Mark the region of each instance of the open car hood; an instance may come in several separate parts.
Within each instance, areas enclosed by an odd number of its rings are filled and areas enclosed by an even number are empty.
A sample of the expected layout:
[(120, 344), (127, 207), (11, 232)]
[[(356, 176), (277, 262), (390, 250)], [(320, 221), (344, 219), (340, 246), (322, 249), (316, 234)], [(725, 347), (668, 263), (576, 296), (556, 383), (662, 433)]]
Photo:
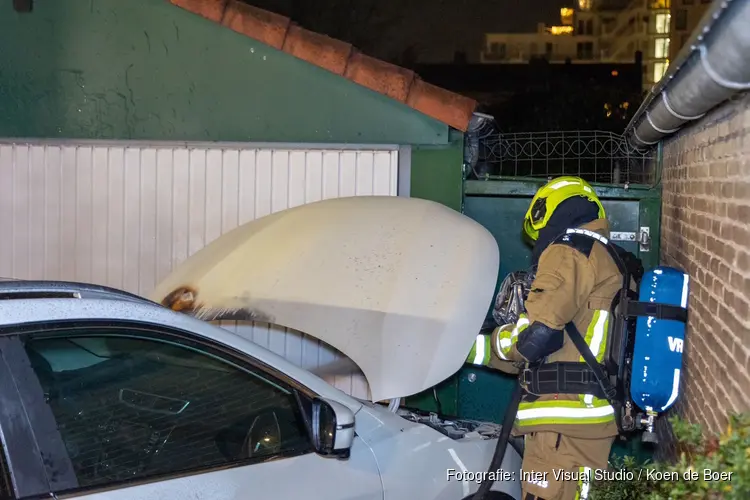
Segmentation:
[(157, 286), (149, 298), (175, 310), (186, 312), (206, 320), (239, 319), (267, 322), (305, 332), (340, 350), (359, 366), (369, 383), (372, 401), (411, 396), (433, 386), (448, 378), (461, 368), (482, 326), (493, 297), (499, 265), (498, 245), (492, 235), (477, 222), (438, 203), (412, 198), (381, 196), (360, 196), (315, 202), (268, 215), (239, 227), (221, 237), (187, 259)]

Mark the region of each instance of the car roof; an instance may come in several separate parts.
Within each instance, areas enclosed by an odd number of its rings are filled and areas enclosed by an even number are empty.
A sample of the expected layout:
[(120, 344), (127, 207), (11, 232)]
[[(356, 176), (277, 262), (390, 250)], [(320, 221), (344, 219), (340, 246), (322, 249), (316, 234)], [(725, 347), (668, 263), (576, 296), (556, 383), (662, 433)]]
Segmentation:
[(69, 298), (84, 299), (99, 299), (124, 300), (147, 303), (158, 306), (159, 304), (140, 296), (122, 290), (100, 285), (88, 283), (65, 281), (39, 280), (23, 280), (12, 278), (0, 277), (0, 300), (19, 299)]

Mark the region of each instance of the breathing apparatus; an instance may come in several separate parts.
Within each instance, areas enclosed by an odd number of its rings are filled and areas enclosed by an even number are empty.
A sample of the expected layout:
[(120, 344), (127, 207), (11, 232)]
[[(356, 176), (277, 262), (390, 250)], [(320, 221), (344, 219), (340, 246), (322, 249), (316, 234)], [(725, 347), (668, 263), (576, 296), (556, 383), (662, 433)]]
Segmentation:
[(524, 303), (528, 296), (529, 291), (535, 275), (535, 266), (526, 270), (513, 272), (509, 273), (503, 281), (498, 291), (492, 313), (493, 318), (498, 326), (516, 323), (521, 315), (525, 310)]

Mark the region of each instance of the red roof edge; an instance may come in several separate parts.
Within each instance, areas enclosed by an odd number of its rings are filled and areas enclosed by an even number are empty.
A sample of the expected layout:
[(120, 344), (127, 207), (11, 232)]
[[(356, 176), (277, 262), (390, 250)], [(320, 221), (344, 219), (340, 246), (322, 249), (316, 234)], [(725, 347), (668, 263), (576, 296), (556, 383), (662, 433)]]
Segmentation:
[(233, 0), (169, 0), (175, 5), (265, 44), (348, 79), (353, 82), (394, 99), (424, 114), (463, 132), (467, 129), (477, 104), (473, 99), (426, 83), (412, 71), (363, 54), (350, 44), (305, 29), (295, 24), (287, 17)]

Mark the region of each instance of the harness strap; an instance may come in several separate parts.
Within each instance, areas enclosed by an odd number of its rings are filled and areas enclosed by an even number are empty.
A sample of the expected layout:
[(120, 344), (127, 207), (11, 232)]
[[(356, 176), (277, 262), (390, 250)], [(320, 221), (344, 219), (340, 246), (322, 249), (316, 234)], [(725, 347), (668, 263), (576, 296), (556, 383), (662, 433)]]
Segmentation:
[(634, 301), (628, 300), (625, 314), (628, 316), (639, 316), (654, 317), (658, 319), (673, 320), (685, 323), (687, 322), (687, 309), (682, 307), (668, 304), (662, 304), (647, 302)]
[(573, 322), (572, 321), (567, 324), (565, 329), (569, 337), (578, 350), (588, 366), (594, 374), (600, 387), (608, 401), (615, 411), (615, 420), (619, 434), (623, 434), (623, 428), (621, 418), (621, 414), (622, 402), (617, 399), (618, 393), (617, 389), (611, 382), (604, 372), (602, 365), (599, 364), (588, 346)]
[(603, 367), (596, 359), (582, 336), (572, 321), (566, 325), (566, 331), (569, 337), (576, 347), (593, 373), (599, 386), (606, 398), (611, 404), (617, 395), (617, 390), (610, 382), (608, 377), (604, 372)]
[(547, 394), (590, 394), (598, 398), (605, 399), (606, 395), (602, 389), (593, 371), (585, 363), (575, 362), (553, 362), (524, 370), (521, 375), (521, 382), (529, 392), (540, 395)]

